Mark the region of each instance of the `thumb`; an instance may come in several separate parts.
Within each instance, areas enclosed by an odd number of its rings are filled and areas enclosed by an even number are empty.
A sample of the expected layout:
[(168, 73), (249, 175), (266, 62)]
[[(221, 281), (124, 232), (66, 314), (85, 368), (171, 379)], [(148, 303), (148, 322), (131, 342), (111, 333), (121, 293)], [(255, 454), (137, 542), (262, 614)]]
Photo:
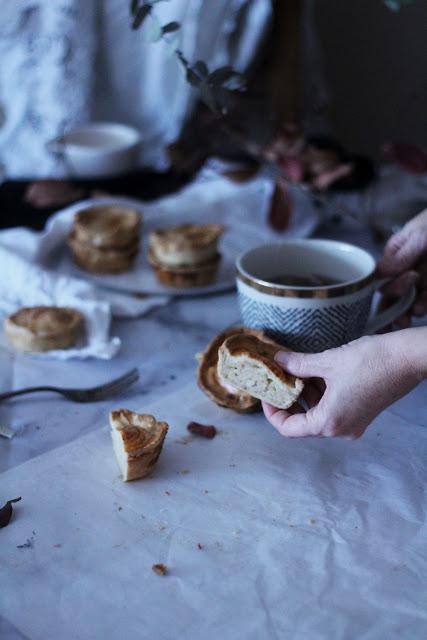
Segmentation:
[(287, 351), (278, 351), (275, 356), (275, 361), (284, 369), (288, 372), (296, 376), (305, 377), (322, 377), (322, 366), (323, 356), (321, 353), (317, 354), (309, 354)]

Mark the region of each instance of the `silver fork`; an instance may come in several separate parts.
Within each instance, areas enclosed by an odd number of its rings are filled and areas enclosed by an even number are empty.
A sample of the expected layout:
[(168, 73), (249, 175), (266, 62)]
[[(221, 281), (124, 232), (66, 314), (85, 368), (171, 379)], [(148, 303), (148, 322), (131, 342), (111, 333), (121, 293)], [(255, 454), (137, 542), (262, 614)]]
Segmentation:
[(118, 378), (107, 383), (95, 387), (84, 389), (76, 389), (62, 388), (51, 386), (46, 386), (30, 387), (14, 391), (6, 392), (0, 394), (0, 401), (22, 395), (31, 393), (51, 391), (60, 394), (68, 399), (82, 403), (99, 401), (114, 395), (116, 395), (124, 390), (139, 379), (139, 370), (135, 368)]

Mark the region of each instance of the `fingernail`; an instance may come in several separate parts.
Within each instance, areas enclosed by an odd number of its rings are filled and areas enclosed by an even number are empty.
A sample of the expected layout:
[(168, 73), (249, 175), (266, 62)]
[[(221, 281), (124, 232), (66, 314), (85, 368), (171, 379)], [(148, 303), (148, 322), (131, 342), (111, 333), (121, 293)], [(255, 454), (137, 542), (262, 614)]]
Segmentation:
[(278, 351), (275, 355), (274, 360), (275, 358), (275, 361), (282, 365), (284, 365), (288, 363), (290, 353), (286, 351)]

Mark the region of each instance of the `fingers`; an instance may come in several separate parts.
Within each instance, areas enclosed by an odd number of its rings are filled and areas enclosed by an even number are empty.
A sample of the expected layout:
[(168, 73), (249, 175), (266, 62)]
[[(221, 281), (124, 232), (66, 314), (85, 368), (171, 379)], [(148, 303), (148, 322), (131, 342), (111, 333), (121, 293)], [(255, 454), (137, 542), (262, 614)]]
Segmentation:
[(391, 282), (387, 283), (381, 290), (384, 296), (396, 297), (400, 297), (406, 293), (417, 281), (420, 275), (415, 271), (411, 270), (405, 272), (401, 275)]
[(380, 275), (396, 275), (413, 267), (416, 263), (427, 250), (427, 225), (426, 228), (414, 229), (406, 229), (405, 227), (399, 232), (390, 238), (386, 246), (382, 257), (377, 266), (377, 270)]
[(307, 413), (302, 413), (290, 414), (289, 411), (278, 409), (264, 402), (262, 404), (265, 415), (267, 419), (276, 429), (281, 435), (288, 437), (305, 437), (312, 436), (313, 434), (310, 429), (307, 419)]
[(422, 317), (427, 314), (427, 290), (423, 292), (422, 292), (418, 299), (417, 300), (413, 308), (413, 314), (418, 317)]
[(303, 377), (322, 377), (322, 365), (324, 361), (324, 357), (322, 353), (318, 354), (306, 354), (294, 352), (280, 351), (275, 356), (275, 361), (288, 372), (296, 376)]

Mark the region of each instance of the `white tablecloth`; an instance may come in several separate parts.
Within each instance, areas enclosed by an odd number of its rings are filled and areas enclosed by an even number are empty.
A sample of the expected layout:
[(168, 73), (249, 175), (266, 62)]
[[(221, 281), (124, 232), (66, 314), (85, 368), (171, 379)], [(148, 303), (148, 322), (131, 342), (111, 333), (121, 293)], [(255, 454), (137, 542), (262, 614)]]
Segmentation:
[[(18, 432), (12, 440), (0, 439), (0, 502), (22, 495), (10, 525), (0, 531), (0, 640), (78, 640), (95, 640), (119, 636), (164, 640), (289, 638), (314, 640), (424, 638), (427, 632), (426, 595), (426, 520), (427, 386), (426, 382), (379, 417), (359, 442), (310, 439), (288, 441), (280, 437), (261, 416), (240, 416), (214, 406), (194, 384), (195, 355), (212, 335), (239, 317), (234, 293), (219, 296), (177, 301), (140, 320), (116, 321), (113, 330), (124, 346), (114, 361), (57, 362), (0, 352), (0, 388), (18, 387), (43, 381), (69, 385), (98, 383), (137, 364), (142, 380), (123, 397), (93, 405), (75, 405), (56, 397), (31, 397), (0, 405), (0, 420)], [(172, 425), (156, 472), (151, 479), (125, 484), (120, 480), (106, 426), (108, 409), (119, 406), (150, 412)], [(213, 441), (194, 439), (183, 445), (188, 420), (215, 424), (221, 431)], [(171, 572), (162, 578), (152, 572), (151, 565), (164, 562)], [(368, 238), (353, 233), (351, 239), (368, 247)]]

